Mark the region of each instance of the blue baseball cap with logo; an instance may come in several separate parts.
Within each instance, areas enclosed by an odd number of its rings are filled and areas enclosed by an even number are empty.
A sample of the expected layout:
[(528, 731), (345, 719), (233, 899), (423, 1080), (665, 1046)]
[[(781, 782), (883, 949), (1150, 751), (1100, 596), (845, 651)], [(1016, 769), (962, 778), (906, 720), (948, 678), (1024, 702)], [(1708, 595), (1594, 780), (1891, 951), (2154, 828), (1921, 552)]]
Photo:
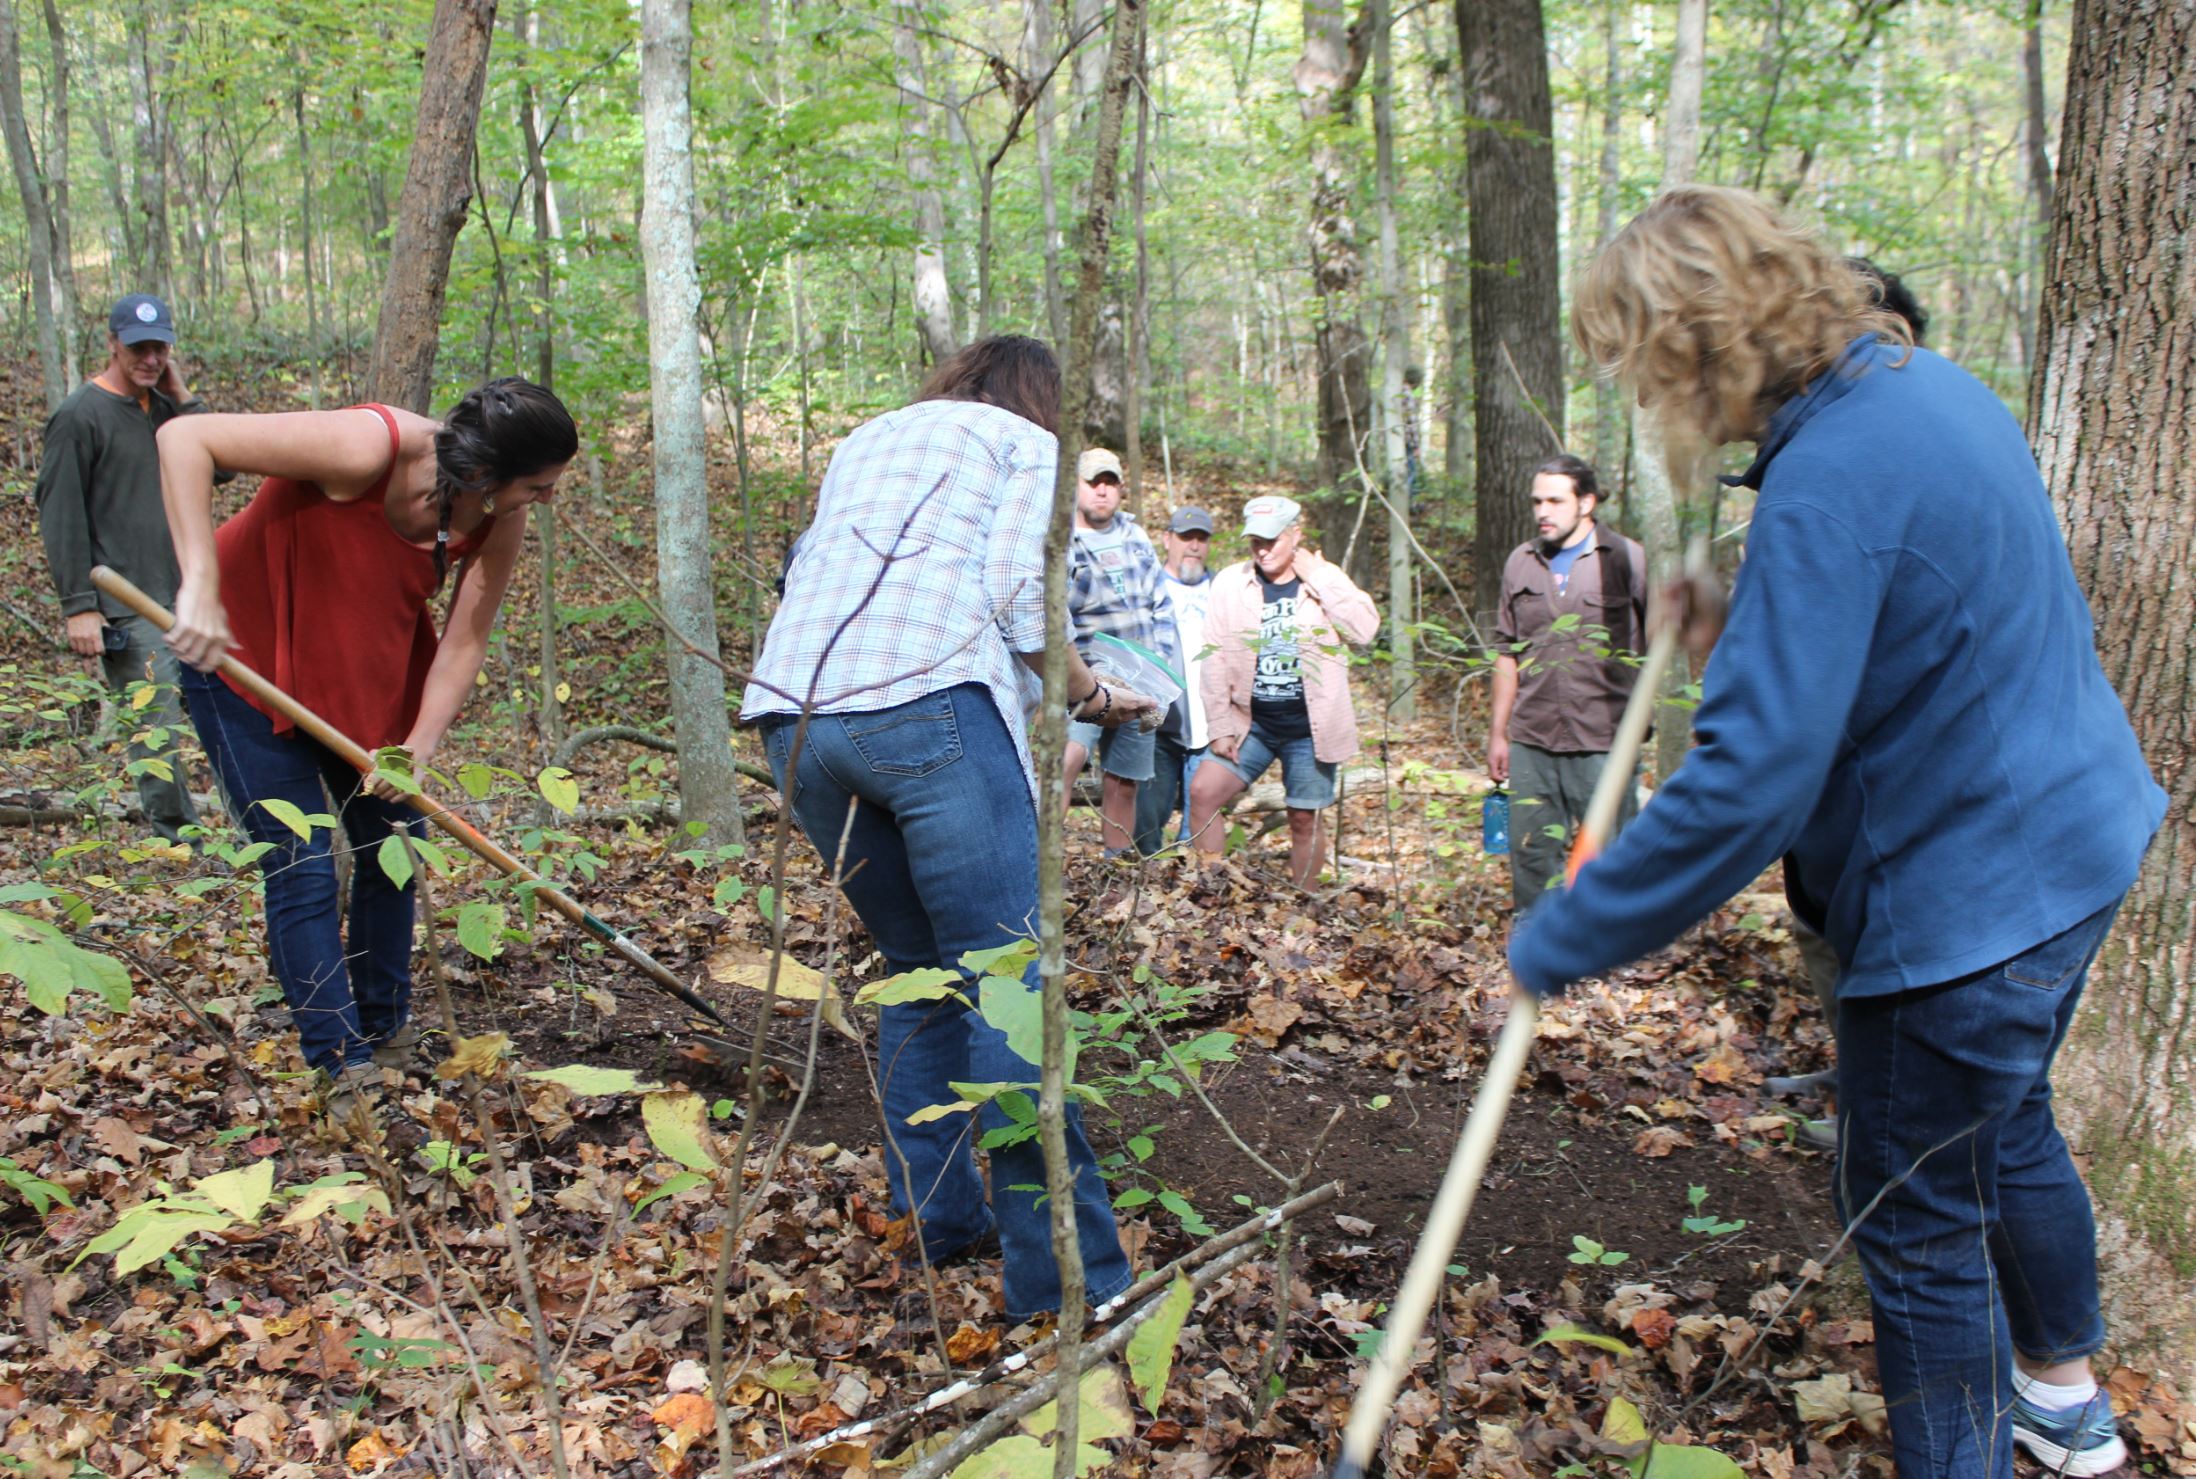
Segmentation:
[(173, 317), (168, 307), (160, 298), (147, 294), (133, 294), (124, 297), (115, 304), (110, 314), (110, 332), (122, 345), (131, 346), (154, 340), (172, 345), (176, 340)]

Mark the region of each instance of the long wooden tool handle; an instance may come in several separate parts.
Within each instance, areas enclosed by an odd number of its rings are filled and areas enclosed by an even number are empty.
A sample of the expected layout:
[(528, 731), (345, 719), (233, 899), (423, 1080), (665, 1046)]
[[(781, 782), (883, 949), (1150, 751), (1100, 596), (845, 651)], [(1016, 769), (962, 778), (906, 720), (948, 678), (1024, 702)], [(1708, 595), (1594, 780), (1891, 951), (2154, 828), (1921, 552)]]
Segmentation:
[(1535, 1033), (1539, 1006), (1531, 995), (1521, 991), (1513, 993), (1510, 1012), (1395, 1301), (1381, 1346), (1356, 1397), (1332, 1479), (1359, 1479), (1367, 1472), (1431, 1309), (1446, 1280), (1448, 1266), (1495, 1147), (1510, 1100)]
[[(508, 876), (527, 884), (536, 897), (598, 939), (686, 1006), (701, 1012), (719, 1025), (727, 1025), (715, 1007), (630, 940), (470, 824), (422, 792), (405, 795), (409, 805), (466, 848)], [(263, 676), (232, 656), (224, 656), (217, 669), (267, 706), (279, 712), (366, 776), (377, 769), (372, 753)], [(92, 568), (94, 584), (166, 633), (175, 623), (174, 615), (121, 574), (103, 565)]]

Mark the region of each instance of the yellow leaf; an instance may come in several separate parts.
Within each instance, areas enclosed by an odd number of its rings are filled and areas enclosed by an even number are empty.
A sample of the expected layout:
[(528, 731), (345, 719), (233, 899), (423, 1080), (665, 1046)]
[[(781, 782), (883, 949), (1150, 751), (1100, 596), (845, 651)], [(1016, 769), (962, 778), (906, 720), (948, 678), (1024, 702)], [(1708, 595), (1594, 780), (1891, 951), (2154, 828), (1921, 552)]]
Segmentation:
[(700, 1094), (681, 1092), (648, 1093), (642, 1100), (644, 1124), (651, 1141), (659, 1151), (681, 1164), (698, 1171), (715, 1170), (718, 1163), (709, 1148), (706, 1124), (706, 1109)]
[(252, 1222), (273, 1195), (274, 1162), (264, 1158), (250, 1166), (224, 1171), (197, 1181), (193, 1188), (194, 1193), (240, 1221)]
[(510, 1051), (511, 1042), (507, 1035), (500, 1033), (489, 1033), (478, 1036), (454, 1039), (451, 1055), (436, 1068), (435, 1077), (450, 1081), (460, 1080), (469, 1072), (491, 1081), (499, 1075), (502, 1062)]
[(141, 712), (151, 703), (155, 695), (154, 689), (149, 684), (138, 687), (130, 696), (130, 707), (133, 712)]
[[(835, 986), (825, 976), (787, 956), (781, 956), (777, 968), (777, 997), (788, 1000), (815, 1001), (821, 998), (824, 1021), (851, 1041), (862, 1042), (861, 1034), (846, 1017), (841, 998)], [(718, 982), (759, 991), (769, 990), (771, 965), (769, 954), (734, 945), (718, 952), (708, 960), (708, 973)]]
[(555, 687), (555, 697), (560, 704), (569, 702), (572, 695), (572, 689), (569, 682), (559, 681)]

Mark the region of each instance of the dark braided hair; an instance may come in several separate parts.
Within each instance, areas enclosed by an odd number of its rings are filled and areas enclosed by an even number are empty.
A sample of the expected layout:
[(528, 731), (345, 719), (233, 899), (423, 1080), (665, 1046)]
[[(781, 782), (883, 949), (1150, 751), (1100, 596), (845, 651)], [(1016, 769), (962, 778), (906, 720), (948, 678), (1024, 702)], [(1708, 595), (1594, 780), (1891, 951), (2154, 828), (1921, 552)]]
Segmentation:
[(520, 377), (503, 377), (483, 384), (451, 407), (434, 439), (437, 475), (438, 526), (434, 556), (438, 585), (445, 575), (453, 502), (462, 492), (488, 493), (513, 481), (572, 460), (578, 449), (577, 429), (567, 409), (552, 392)]

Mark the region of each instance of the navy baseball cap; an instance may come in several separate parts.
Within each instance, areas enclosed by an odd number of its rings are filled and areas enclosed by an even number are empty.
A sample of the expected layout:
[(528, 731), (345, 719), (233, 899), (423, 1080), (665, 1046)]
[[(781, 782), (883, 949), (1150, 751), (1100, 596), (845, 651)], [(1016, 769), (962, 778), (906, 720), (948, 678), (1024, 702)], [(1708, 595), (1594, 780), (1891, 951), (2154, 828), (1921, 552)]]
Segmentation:
[(110, 314), (109, 331), (122, 345), (131, 346), (154, 340), (173, 345), (176, 339), (173, 317), (167, 305), (157, 297), (147, 294), (133, 294), (124, 297), (115, 304)]
[(1186, 505), (1174, 511), (1169, 526), (1170, 531), (1178, 536), (1194, 533), (1213, 534), (1215, 526), (1211, 516), (1205, 509), (1192, 505)]

